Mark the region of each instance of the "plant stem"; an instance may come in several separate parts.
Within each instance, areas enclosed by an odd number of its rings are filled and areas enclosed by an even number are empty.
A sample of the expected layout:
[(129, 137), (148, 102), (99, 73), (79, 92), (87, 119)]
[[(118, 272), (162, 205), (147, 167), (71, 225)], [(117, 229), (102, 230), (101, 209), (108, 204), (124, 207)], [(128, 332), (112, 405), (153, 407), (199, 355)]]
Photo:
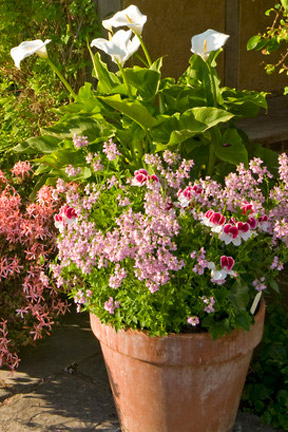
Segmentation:
[(132, 98), (132, 95), (130, 87), (126, 77), (124, 69), (120, 62), (116, 60), (118, 66), (123, 78), (123, 80), (127, 88), (128, 92), (129, 99), (130, 98)]
[(54, 71), (61, 81), (66, 88), (74, 99), (75, 99), (77, 95), (76, 94), (73, 90), (69, 83), (67, 81), (55, 65), (48, 57), (47, 59), (48, 63), (52, 69)]
[(149, 67), (153, 66), (152, 65), (152, 63), (151, 58), (144, 42), (141, 36), (139, 35), (137, 35), (137, 36), (139, 40), (143, 51), (147, 60)]
[(90, 46), (88, 39), (86, 40), (89, 53), (92, 61), (95, 74), (96, 78), (97, 76), (97, 70), (96, 65), (95, 58)]

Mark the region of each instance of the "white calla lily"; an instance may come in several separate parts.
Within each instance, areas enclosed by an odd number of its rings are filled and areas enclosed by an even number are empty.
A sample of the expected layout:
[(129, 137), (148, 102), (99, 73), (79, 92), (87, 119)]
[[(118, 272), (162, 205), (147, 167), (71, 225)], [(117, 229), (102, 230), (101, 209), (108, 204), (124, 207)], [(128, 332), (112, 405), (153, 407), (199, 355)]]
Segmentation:
[(136, 35), (141, 35), (143, 27), (147, 20), (147, 16), (143, 15), (140, 11), (136, 5), (131, 5), (123, 10), (116, 13), (112, 18), (102, 21), (102, 26), (110, 32), (114, 26), (115, 28), (125, 26), (132, 30)]
[(15, 65), (19, 70), (20, 68), (20, 63), (23, 59), (32, 55), (35, 53), (41, 57), (43, 58), (47, 58), (48, 56), (46, 48), (46, 45), (52, 40), (48, 39), (43, 42), (42, 40), (24, 41), (18, 46), (11, 49), (10, 53), (15, 63)]
[(118, 62), (122, 66), (124, 66), (125, 62), (136, 52), (140, 45), (140, 42), (137, 36), (134, 36), (132, 40), (130, 39), (132, 35), (132, 30), (124, 31), (126, 30), (120, 30), (113, 35), (112, 39), (108, 40), (103, 38), (98, 38), (93, 40), (90, 45), (91, 47), (95, 47), (103, 51), (107, 54), (111, 56), (113, 61), (117, 63)]
[(229, 37), (230, 36), (216, 31), (212, 29), (209, 29), (204, 32), (200, 34), (193, 36), (191, 40), (192, 47), (191, 48), (192, 53), (199, 55), (205, 60), (207, 59), (211, 51), (216, 51), (222, 47), (223, 47)]

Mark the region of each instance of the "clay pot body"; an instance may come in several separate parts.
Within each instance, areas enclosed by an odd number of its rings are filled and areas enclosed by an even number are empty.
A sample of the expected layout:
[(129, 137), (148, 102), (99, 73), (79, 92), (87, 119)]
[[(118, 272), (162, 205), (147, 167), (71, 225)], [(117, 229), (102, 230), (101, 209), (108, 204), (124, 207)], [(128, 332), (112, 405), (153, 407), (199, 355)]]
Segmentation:
[(116, 332), (111, 326), (102, 325), (95, 315), (90, 316), (92, 330), (100, 342), (119, 418), (122, 432), (232, 432), (253, 350), (262, 338), (265, 310), (265, 305), (263, 301), (255, 318), (255, 323), (249, 331), (239, 330), (213, 340), (208, 333), (174, 334), (163, 337), (149, 337), (145, 332), (129, 330)]

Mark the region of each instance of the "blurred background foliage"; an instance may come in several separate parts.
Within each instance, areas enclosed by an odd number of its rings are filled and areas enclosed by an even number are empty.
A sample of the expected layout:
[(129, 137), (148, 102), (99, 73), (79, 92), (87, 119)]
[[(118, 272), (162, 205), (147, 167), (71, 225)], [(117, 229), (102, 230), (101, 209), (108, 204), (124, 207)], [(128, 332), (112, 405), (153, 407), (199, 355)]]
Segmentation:
[(46, 62), (36, 56), (31, 56), (21, 63), (21, 71), (17, 70), (10, 55), (11, 48), (18, 45), (25, 40), (44, 39), (51, 39), (51, 43), (47, 47), (48, 55), (61, 71), (76, 92), (91, 77), (90, 58), (87, 48), (87, 41), (100, 35), (101, 31), (97, 13), (95, 0), (35, 0), (28, 2), (24, 0), (6, 0), (0, 4), (1, 15), (0, 26), (0, 131), (1, 135), (0, 146), (0, 166), (11, 167), (20, 157), (8, 151), (23, 140), (31, 136), (37, 136), (40, 132), (40, 128), (49, 125), (57, 119), (55, 114), (51, 109), (69, 102), (67, 91)]

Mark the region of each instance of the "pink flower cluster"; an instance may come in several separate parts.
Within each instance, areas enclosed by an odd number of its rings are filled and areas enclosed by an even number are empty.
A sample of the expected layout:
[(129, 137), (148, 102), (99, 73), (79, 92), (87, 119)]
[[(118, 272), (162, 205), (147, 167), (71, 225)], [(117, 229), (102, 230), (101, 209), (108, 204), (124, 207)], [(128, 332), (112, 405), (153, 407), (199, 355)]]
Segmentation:
[(22, 335), (18, 338), (26, 343), (31, 339), (35, 340), (42, 337), (43, 332), (48, 333), (52, 326), (56, 315), (66, 312), (68, 305), (67, 301), (63, 301), (59, 293), (49, 282), (45, 273), (48, 269), (48, 261), (54, 258), (57, 252), (55, 247), (56, 231), (53, 226), (53, 216), (58, 207), (53, 198), (53, 188), (49, 186), (44, 186), (38, 191), (36, 201), (28, 203), (23, 201), (16, 189), (12, 187), (7, 179), (0, 186), (0, 269), (1, 297), (0, 316), (2, 320), (0, 324), (0, 364), (7, 365), (13, 370), (18, 365), (19, 359), (16, 353), (19, 347), (12, 335), (18, 333)]
[(32, 169), (30, 163), (27, 161), (20, 161), (16, 163), (11, 170), (12, 174), (13, 174), (21, 181), (25, 178), (31, 177), (30, 176), (30, 172), (32, 172)]
[[(267, 183), (271, 180), (271, 175), (258, 158), (250, 162), (248, 170), (241, 163), (235, 173), (229, 173), (223, 185), (209, 178), (189, 182), (193, 161), (180, 161), (178, 156), (166, 151), (162, 158), (158, 155), (145, 155), (145, 162), (152, 166), (136, 170), (132, 179), (123, 179), (123, 172), (117, 174), (116, 169), (109, 179), (99, 176), (100, 182), (85, 186), (82, 191), (68, 191), (66, 206), (59, 212), (59, 227), (61, 231), (58, 241), (60, 263), (52, 269), (60, 287), (70, 287), (70, 271), (87, 280), (87, 284), (93, 291), (93, 302), (97, 296), (97, 286), (101, 288), (101, 313), (108, 319), (119, 306), (117, 315), (125, 314), (134, 299), (130, 295), (131, 283), (148, 295), (152, 302), (163, 298), (164, 309), (173, 304), (173, 311), (179, 306), (173, 303), (174, 297), (182, 307), (182, 323), (194, 326), (211, 321), (231, 312), (230, 319), (237, 308), (236, 302), (231, 294), (243, 283), (249, 287), (248, 302), (254, 301), (255, 291), (263, 291), (275, 278), (276, 271), (280, 271), (288, 258), (288, 186), (281, 182), (288, 178), (288, 158), (280, 157), (280, 183), (273, 185), (267, 193)], [(78, 290), (73, 292), (79, 304), (84, 304)], [(262, 255), (264, 270), (256, 263)], [(165, 298), (166, 290), (173, 292), (173, 298)], [(85, 307), (89, 308), (90, 300), (85, 297)]]
[(110, 139), (108, 143), (106, 141), (103, 145), (103, 153), (105, 153), (109, 161), (113, 161), (117, 156), (121, 156), (121, 154), (118, 149), (116, 144), (114, 143), (112, 139)]

